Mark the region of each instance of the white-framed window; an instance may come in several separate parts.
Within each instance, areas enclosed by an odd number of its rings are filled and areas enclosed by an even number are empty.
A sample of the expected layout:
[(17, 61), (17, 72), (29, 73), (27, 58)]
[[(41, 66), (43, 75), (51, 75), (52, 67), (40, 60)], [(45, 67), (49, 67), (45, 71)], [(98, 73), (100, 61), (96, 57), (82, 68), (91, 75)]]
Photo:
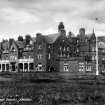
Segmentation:
[(81, 71), (85, 71), (85, 67), (84, 63), (79, 63), (79, 69), (80, 73)]
[(68, 72), (69, 70), (69, 64), (68, 63), (64, 63), (64, 71)]
[(87, 65), (86, 67), (86, 71), (91, 71), (91, 66)]
[(38, 64), (36, 68), (37, 71), (44, 71), (42, 64)]
[(38, 59), (42, 59), (42, 54), (37, 54)]

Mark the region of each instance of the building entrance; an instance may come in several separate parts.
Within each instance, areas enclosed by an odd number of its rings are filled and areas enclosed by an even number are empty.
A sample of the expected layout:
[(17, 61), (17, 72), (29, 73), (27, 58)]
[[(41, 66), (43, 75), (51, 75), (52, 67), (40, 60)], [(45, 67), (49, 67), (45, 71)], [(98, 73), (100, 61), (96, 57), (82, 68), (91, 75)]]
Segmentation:
[(11, 62), (11, 71), (16, 71), (16, 62)]

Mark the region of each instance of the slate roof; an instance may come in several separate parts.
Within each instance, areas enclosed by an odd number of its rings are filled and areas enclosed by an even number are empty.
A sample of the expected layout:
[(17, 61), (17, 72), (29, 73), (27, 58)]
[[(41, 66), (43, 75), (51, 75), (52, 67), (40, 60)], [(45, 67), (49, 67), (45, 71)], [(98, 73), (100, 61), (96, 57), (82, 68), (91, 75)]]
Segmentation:
[(47, 43), (51, 44), (55, 42), (57, 40), (60, 35), (60, 33), (56, 33), (54, 34), (50, 34), (46, 36), (44, 36), (46, 41), (47, 41)]
[(86, 37), (90, 39), (92, 37), (93, 33), (88, 33), (90, 34), (86, 34)]

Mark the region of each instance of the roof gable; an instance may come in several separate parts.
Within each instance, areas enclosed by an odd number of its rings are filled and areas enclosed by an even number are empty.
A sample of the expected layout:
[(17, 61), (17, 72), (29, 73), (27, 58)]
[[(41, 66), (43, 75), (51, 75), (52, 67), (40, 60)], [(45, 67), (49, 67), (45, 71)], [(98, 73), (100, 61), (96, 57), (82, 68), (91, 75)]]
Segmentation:
[(11, 46), (10, 47), (10, 51), (14, 50), (17, 51), (18, 51), (18, 47), (15, 42), (16, 41), (13, 41)]
[(46, 42), (50, 44), (55, 43), (56, 40), (60, 37), (60, 33), (55, 33), (57, 34), (52, 34), (45, 36), (44, 35)]

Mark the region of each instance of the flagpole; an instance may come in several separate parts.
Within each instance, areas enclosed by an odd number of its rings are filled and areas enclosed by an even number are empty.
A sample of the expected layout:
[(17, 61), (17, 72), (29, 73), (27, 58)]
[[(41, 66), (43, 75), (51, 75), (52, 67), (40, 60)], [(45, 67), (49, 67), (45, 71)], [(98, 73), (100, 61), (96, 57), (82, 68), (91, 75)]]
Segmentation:
[(96, 35), (96, 75), (99, 75), (98, 64), (98, 39)]

